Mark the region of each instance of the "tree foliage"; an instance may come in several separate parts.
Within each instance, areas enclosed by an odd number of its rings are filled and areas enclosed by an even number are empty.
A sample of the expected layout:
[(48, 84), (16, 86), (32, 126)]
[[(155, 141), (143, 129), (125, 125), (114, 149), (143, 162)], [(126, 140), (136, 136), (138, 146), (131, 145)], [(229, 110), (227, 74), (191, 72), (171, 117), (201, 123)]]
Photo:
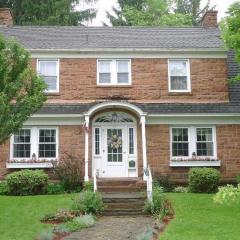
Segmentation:
[(29, 55), (27, 51), (23, 49), (20, 45), (13, 40), (7, 40), (0, 36), (0, 143), (7, 139), (9, 135), (14, 132), (22, 126), (23, 122), (27, 120), (31, 114), (37, 111), (42, 105), (46, 99), (44, 94), (45, 84), (30, 68)]
[[(239, 64), (240, 62), (240, 2), (238, 1), (237, 1), (231, 5), (228, 10), (227, 15), (222, 21), (220, 25), (222, 32), (223, 39), (227, 48), (230, 49), (234, 50), (236, 59)], [(240, 74), (233, 79), (231, 80), (240, 80)]]
[(201, 9), (201, 4), (202, 0), (174, 0), (173, 3), (175, 5), (174, 10), (174, 12), (178, 14), (189, 15), (191, 18), (191, 23), (194, 27), (195, 26), (199, 25), (203, 16), (210, 8), (210, 0), (208, 0), (206, 4)]
[(179, 13), (172, 13), (171, 10), (170, 4), (168, 0), (146, 0), (146, 2), (141, 10), (138, 10), (132, 7), (127, 7), (129, 6), (124, 7), (123, 12), (125, 17), (131, 25), (136, 26), (182, 26), (191, 25), (190, 16)]
[(113, 26), (133, 26), (131, 25), (140, 26), (182, 26), (191, 25), (195, 26), (199, 24), (202, 17), (209, 9), (210, 0), (209, 0), (205, 6), (201, 8), (201, 0), (118, 0), (119, 8), (113, 7), (113, 14), (107, 12), (107, 16)]
[(96, 16), (96, 9), (90, 8), (80, 11), (76, 11), (74, 10), (77, 4), (81, 2), (92, 2), (95, 0), (40, 0), (42, 1), (36, 0), (2, 0), (0, 3), (0, 7), (7, 7), (12, 9), (14, 20), (16, 25), (61, 25), (63, 26), (68, 25), (72, 25), (76, 26), (82, 24), (86, 21), (90, 20)]

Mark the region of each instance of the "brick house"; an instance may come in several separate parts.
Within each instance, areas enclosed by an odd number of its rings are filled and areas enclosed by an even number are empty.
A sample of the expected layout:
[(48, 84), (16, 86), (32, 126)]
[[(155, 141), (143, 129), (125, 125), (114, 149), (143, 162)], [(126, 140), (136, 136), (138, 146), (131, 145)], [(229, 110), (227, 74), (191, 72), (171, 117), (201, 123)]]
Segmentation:
[(236, 74), (238, 67), (234, 62), (232, 53), (227, 53), (223, 46), (217, 24), (217, 11), (207, 12), (203, 18), (201, 27), (171, 28), (115, 27), (49, 27), (13, 26), (10, 10), (0, 9), (0, 32), (6, 37), (14, 37), (31, 53), (33, 69), (43, 76), (48, 85), (46, 92), (48, 99), (43, 108), (24, 123), (24, 127), (10, 137), (8, 141), (0, 146), (0, 177), (2, 178), (12, 170), (26, 168), (52, 168), (52, 160), (61, 161), (67, 153), (74, 155), (83, 163), (83, 177), (87, 182), (95, 170), (100, 178), (128, 177), (142, 177), (145, 168), (150, 165), (154, 176), (169, 175), (173, 181), (182, 182), (186, 180), (187, 173), (190, 167), (200, 166), (215, 167), (221, 171), (223, 181), (232, 181), (240, 171), (240, 88), (236, 85), (228, 86), (228, 78)]

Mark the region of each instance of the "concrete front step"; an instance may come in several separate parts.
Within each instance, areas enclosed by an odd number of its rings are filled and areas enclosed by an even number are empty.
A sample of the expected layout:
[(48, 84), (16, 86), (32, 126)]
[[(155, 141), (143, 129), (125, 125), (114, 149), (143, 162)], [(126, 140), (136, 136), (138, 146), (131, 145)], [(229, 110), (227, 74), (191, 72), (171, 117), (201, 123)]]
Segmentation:
[(130, 192), (128, 193), (135, 192), (139, 192), (144, 189), (141, 188), (136, 186), (98, 186), (98, 191), (101, 192), (121, 192), (119, 193), (126, 192)]
[(144, 202), (139, 202), (129, 203), (125, 202), (123, 203), (115, 202), (113, 203), (107, 203), (105, 204), (106, 210), (110, 209), (111, 210), (119, 209), (128, 210), (137, 210), (141, 209), (141, 211), (144, 207)]
[(143, 211), (143, 210), (127, 209), (115, 209), (113, 210), (105, 210), (103, 214), (105, 216), (133, 216), (146, 215)]

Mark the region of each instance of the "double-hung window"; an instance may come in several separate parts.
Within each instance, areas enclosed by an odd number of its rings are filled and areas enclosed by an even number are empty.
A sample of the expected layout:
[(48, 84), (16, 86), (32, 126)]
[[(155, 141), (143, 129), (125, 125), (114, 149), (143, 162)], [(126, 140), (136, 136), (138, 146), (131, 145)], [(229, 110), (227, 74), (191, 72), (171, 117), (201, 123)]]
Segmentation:
[(131, 85), (131, 60), (129, 59), (99, 59), (97, 63), (98, 64), (97, 83), (99, 85)]
[(58, 155), (58, 132), (56, 127), (31, 127), (25, 128), (19, 130), (14, 134), (12, 135), (10, 149), (11, 147), (11, 159), (29, 159), (29, 160), (33, 159), (35, 160), (48, 159), (52, 160), (57, 159)]
[(24, 158), (22, 159), (30, 158), (31, 154), (31, 129), (20, 129), (15, 133), (13, 137), (13, 141), (12, 145), (13, 151), (12, 156), (13, 154), (13, 158)]
[(47, 92), (51, 93), (59, 92), (59, 60), (57, 59), (38, 59), (37, 67), (37, 71), (38, 73), (43, 79), (47, 85), (46, 93)]
[(169, 92), (188, 92), (192, 91), (189, 89), (191, 88), (190, 83), (190, 71), (189, 60), (175, 59), (169, 59), (168, 64), (168, 68), (169, 88)]
[(192, 158), (196, 158), (203, 159), (207, 158), (216, 159), (216, 133), (215, 127), (196, 127), (193, 126), (189, 127), (171, 127), (171, 155), (172, 159), (185, 158), (191, 159)]

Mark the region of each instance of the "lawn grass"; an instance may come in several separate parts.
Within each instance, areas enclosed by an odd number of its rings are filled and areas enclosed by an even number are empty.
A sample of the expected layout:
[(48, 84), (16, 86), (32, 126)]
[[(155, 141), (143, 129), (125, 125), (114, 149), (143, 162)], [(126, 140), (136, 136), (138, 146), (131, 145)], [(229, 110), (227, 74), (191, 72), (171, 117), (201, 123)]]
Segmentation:
[(0, 239), (7, 240), (31, 240), (36, 239), (36, 236), (44, 229), (49, 227), (49, 225), (43, 224), (39, 221), (46, 213), (50, 213), (54, 212), (58, 209), (63, 208), (69, 208), (71, 203), (71, 199), (77, 194), (66, 194), (64, 195), (52, 195), (44, 196), (46, 195), (36, 196), (13, 197), (9, 196), (0, 196)]
[(236, 204), (231, 206), (221, 205), (215, 204), (213, 201), (213, 195), (210, 194), (170, 193), (169, 192), (168, 197), (173, 204), (175, 212), (175, 218), (169, 224), (162, 235), (160, 236), (159, 240), (228, 240), (240, 240), (240, 204)]

